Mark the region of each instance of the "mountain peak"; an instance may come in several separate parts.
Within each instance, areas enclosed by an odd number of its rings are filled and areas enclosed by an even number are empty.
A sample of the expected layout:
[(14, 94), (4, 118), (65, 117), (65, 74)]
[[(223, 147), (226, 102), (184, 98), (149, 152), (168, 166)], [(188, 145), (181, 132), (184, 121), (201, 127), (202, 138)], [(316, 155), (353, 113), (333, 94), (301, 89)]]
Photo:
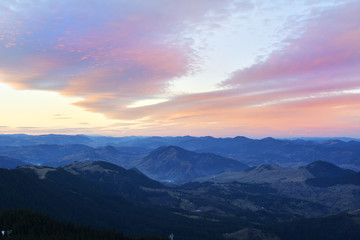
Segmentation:
[(267, 137), (260, 140), (263, 141), (272, 141), (277, 140), (271, 137)]
[(351, 173), (353, 173), (353, 171), (343, 169), (331, 163), (324, 161), (316, 161), (314, 162), (309, 164), (303, 167), (307, 170), (315, 177), (332, 177), (339, 176)]
[(239, 171), (247, 168), (247, 166), (235, 160), (223, 157), (215, 154), (205, 153), (198, 153), (186, 150), (177, 146), (165, 146), (156, 149), (143, 159), (143, 160), (138, 167), (141, 171), (155, 179), (166, 181), (185, 181), (217, 173), (229, 171)]
[(180, 147), (172, 145), (168, 145), (170, 146), (162, 146), (154, 150), (153, 152), (162, 151), (172, 150), (173, 151), (183, 151), (181, 152), (188, 151)]
[(152, 151), (148, 156), (152, 157), (153, 158), (159, 158), (163, 159), (171, 157), (174, 158), (183, 158), (189, 156), (187, 155), (197, 154), (197, 153), (186, 150), (177, 146), (162, 146)]
[(234, 140), (241, 141), (245, 141), (252, 140), (244, 136), (237, 136), (233, 138)]

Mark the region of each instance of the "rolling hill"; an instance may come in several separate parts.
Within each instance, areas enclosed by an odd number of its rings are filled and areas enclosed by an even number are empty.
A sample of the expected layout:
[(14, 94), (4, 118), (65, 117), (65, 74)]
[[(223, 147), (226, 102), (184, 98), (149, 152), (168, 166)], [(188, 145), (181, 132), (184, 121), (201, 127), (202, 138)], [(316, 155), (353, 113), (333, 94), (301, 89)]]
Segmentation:
[(324, 177), (332, 178), (356, 173), (353, 170), (343, 169), (333, 164), (323, 161), (316, 161), (305, 166), (300, 167), (296, 169), (290, 168), (286, 168), (273, 164), (264, 164), (246, 169), (242, 171), (236, 172), (227, 172), (201, 178), (196, 179), (201, 182), (207, 181), (218, 182), (226, 183), (224, 182), (234, 182), (232, 181), (251, 183), (265, 183), (298, 182), (304, 182), (309, 179)]

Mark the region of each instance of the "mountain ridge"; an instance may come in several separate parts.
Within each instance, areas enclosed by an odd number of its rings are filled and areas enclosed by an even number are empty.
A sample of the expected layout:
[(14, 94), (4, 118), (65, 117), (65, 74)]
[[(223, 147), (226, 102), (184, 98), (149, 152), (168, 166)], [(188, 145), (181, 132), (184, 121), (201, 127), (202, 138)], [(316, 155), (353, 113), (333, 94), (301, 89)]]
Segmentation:
[(154, 150), (141, 161), (136, 167), (147, 175), (155, 179), (163, 181), (168, 180), (178, 182), (194, 179), (198, 177), (227, 171), (232, 171), (241, 170), (249, 167), (233, 159), (226, 158), (210, 153), (198, 153), (186, 150), (176, 146), (163, 146)]
[(264, 164), (252, 167), (239, 172), (227, 172), (201, 178), (196, 179), (201, 182), (207, 181), (220, 182), (232, 182), (234, 181), (250, 183), (266, 183), (289, 182), (305, 182), (309, 179), (318, 178), (322, 178), (326, 177), (331, 178), (354, 174), (355, 172), (351, 170), (341, 168), (331, 163), (323, 161), (317, 161), (300, 167), (296, 169), (288, 168), (281, 167), (275, 164)]

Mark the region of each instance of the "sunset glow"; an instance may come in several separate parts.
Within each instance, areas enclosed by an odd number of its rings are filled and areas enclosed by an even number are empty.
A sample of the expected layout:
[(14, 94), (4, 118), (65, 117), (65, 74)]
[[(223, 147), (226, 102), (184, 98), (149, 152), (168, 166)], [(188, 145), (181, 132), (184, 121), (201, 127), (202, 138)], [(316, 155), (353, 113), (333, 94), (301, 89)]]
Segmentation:
[(7, 0), (0, 2), (0, 133), (17, 133), (40, 134), (52, 133), (75, 134), (97, 134), (117, 136), (134, 135), (147, 136), (194, 135), (266, 137), (335, 136), (360, 137), (360, 2), (348, 0), (338, 1), (257, 1), (223, 0), (171, 1), (167, 0), (135, 1), (103, 1)]

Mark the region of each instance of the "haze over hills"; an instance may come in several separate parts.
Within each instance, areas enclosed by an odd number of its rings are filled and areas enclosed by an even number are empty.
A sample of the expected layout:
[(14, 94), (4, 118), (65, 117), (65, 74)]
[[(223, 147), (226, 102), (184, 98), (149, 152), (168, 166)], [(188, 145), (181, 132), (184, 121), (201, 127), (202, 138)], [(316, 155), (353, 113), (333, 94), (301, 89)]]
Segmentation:
[[(21, 152), (24, 146), (40, 144), (53, 144), (60, 145), (77, 144), (81, 143), (94, 148), (104, 147), (110, 145), (122, 153), (133, 155), (123, 156), (123, 158), (136, 158), (140, 161), (147, 154), (157, 148), (164, 146), (177, 146), (190, 151), (194, 151), (200, 153), (213, 153), (220, 156), (237, 160), (249, 166), (255, 166), (267, 163), (272, 163), (284, 167), (296, 168), (318, 160), (330, 162), (344, 168), (360, 171), (360, 142), (352, 140), (348, 141), (335, 140), (333, 139), (321, 141), (297, 140), (284, 140), (268, 138), (258, 140), (244, 137), (226, 138), (202, 137), (193, 137), (189, 136), (179, 137), (109, 137), (77, 135), (43, 135), (39, 136), (23, 135), (0, 135), (0, 146), (7, 148), (10, 146), (17, 146), (21, 148), (13, 148), (13, 152)], [(0, 148), (0, 155), (16, 158), (25, 161), (24, 158), (20, 158), (16, 155), (8, 153), (4, 148)], [(65, 160), (64, 164), (69, 163), (77, 157), (75, 156), (71, 159)], [(106, 160), (100, 159), (95, 156), (88, 157), (98, 160)], [(123, 163), (111, 161), (121, 165), (129, 161), (123, 161)], [(52, 165), (57, 166), (62, 164), (59, 162)], [(138, 158), (137, 155), (144, 155)], [(81, 141), (76, 142), (77, 138)]]
[(26, 163), (21, 161), (17, 159), (7, 157), (3, 156), (0, 156), (0, 168), (5, 168), (10, 169), (15, 168), (19, 166), (23, 166), (27, 164)]
[(8, 156), (16, 159), (20, 159), (25, 162), (36, 165), (43, 165), (54, 166), (53, 162), (55, 162), (59, 159), (61, 159), (66, 156), (74, 154), (77, 154), (91, 150), (92, 148), (86, 145), (75, 144), (69, 145), (63, 144), (65, 145), (51, 144), (42, 144), (38, 145), (29, 145), (20, 147), (16, 147), (0, 146), (0, 155)]
[(76, 161), (105, 161), (113, 163), (121, 166), (128, 169), (137, 166), (138, 162), (145, 156), (147, 152), (142, 149), (136, 148), (130, 148), (124, 147), (120, 148), (116, 148), (112, 146), (104, 146), (106, 147), (91, 148), (84, 151), (75, 152), (72, 154), (67, 155), (57, 159), (57, 160), (50, 162), (45, 163), (56, 167), (57, 166), (62, 166), (66, 164), (69, 164)]
[(38, 135), (16, 134), (12, 134), (8, 135), (4, 134), (0, 134), (0, 146), (24, 146), (33, 145), (48, 144), (52, 145), (57, 144), (62, 145), (77, 144), (81, 144), (90, 145), (93, 141), (88, 137), (84, 135), (62, 135), (56, 134)]

